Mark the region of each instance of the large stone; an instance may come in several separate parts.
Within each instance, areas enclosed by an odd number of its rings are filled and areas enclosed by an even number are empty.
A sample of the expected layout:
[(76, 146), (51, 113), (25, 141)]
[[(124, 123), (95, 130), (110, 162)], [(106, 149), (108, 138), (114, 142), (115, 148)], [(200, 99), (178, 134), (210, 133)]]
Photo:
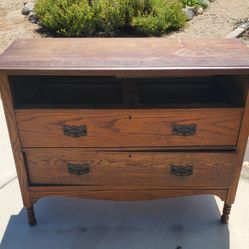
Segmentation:
[(25, 15), (29, 15), (31, 11), (32, 12), (34, 8), (34, 3), (28, 2), (30, 3), (25, 3), (22, 9), (22, 14)]
[(31, 11), (28, 16), (28, 20), (32, 23), (37, 23), (38, 21), (37, 17), (36, 16), (35, 12)]
[(196, 14), (196, 12), (194, 8), (187, 6), (183, 9), (183, 10), (187, 18), (187, 20), (192, 20)]

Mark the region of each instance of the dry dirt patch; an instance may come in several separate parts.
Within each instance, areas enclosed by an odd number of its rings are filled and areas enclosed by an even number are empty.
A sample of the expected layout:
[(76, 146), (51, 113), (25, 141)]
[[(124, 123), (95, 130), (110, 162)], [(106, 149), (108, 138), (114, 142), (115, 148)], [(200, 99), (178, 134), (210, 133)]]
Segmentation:
[(40, 34), (36, 32), (38, 25), (31, 24), (27, 19), (27, 17), (21, 14), (21, 10), (23, 6), (23, 1), (17, 0), (0, 0), (0, 55), (4, 50), (4, 49), (8, 47), (15, 39), (20, 38), (37, 37), (41, 37), (41, 35)]

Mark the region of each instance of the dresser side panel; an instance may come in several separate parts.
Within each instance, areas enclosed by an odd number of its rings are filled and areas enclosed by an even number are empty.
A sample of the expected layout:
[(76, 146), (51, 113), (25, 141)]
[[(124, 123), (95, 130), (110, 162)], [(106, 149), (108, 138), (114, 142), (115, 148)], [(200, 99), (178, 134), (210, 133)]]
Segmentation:
[(232, 182), (231, 180), (231, 185), (229, 189), (226, 201), (227, 204), (233, 204), (235, 199), (237, 189), (239, 180), (244, 158), (247, 145), (249, 130), (249, 76), (242, 76), (240, 77), (241, 85), (242, 86), (244, 92), (245, 106), (244, 114), (243, 114), (239, 135), (237, 145), (237, 162), (234, 168)]
[(25, 207), (30, 207), (32, 204), (30, 197), (28, 186), (28, 178), (25, 165), (25, 162), (22, 151), (21, 146), (18, 129), (17, 126), (12, 101), (11, 92), (9, 87), (8, 78), (7, 74), (2, 73), (0, 76), (0, 83), (1, 93), (4, 109), (7, 124), (13, 153), (15, 162), (16, 169), (19, 181), (23, 202)]

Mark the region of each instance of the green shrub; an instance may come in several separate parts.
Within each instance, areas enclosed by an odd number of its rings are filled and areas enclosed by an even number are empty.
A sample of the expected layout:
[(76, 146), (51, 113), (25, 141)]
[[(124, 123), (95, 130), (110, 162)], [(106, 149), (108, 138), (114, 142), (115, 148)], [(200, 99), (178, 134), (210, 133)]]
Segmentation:
[(139, 13), (145, 14), (150, 13), (153, 11), (153, 1), (151, 0), (130, 0), (129, 3), (129, 4), (131, 7), (133, 15), (134, 16), (136, 17)]
[(204, 0), (181, 0), (183, 5), (186, 6), (191, 6), (193, 7), (200, 6), (204, 8), (206, 8), (208, 5), (206, 1)]
[(35, 6), (35, 10), (38, 18), (42, 26), (44, 26), (60, 35), (65, 36), (79, 36), (83, 34), (92, 34), (95, 30), (95, 26), (93, 22), (93, 14), (91, 9), (87, 0), (37, 0)]
[(36, 0), (35, 11), (41, 25), (62, 36), (92, 36), (103, 35), (107, 36), (125, 34), (155, 35), (161, 35), (166, 32), (173, 29), (178, 29), (184, 26), (186, 19), (185, 15), (182, 11), (182, 4), (180, 0)]
[(94, 0), (96, 1), (92, 1), (92, 9), (94, 13), (95, 19), (96, 29), (108, 35), (115, 33), (115, 31), (124, 29), (125, 25), (129, 25), (131, 17), (129, 12), (128, 1), (124, 0), (123, 1), (117, 0)]
[(133, 20), (133, 24), (137, 31), (142, 34), (153, 35), (158, 35), (162, 34), (166, 30), (172, 30), (177, 29), (181, 27), (185, 24), (186, 18), (182, 13), (182, 5), (177, 1), (171, 1), (169, 0), (162, 5), (162, 0), (153, 0), (152, 8), (150, 12), (144, 13), (139, 13)]

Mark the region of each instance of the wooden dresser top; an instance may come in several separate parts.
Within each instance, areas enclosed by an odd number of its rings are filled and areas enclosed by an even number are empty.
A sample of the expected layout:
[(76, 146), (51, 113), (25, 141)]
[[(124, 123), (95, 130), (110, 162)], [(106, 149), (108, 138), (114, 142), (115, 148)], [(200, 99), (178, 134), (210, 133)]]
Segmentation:
[(168, 76), (220, 74), (249, 74), (249, 49), (238, 40), (230, 39), (190, 39), (186, 40), (182, 39), (154, 38), (46, 38), (42, 39), (20, 39), (15, 41), (0, 57), (0, 71), (4, 71), (10, 74), (33, 74), (96, 75), (111, 75), (121, 77), (126, 76)]

